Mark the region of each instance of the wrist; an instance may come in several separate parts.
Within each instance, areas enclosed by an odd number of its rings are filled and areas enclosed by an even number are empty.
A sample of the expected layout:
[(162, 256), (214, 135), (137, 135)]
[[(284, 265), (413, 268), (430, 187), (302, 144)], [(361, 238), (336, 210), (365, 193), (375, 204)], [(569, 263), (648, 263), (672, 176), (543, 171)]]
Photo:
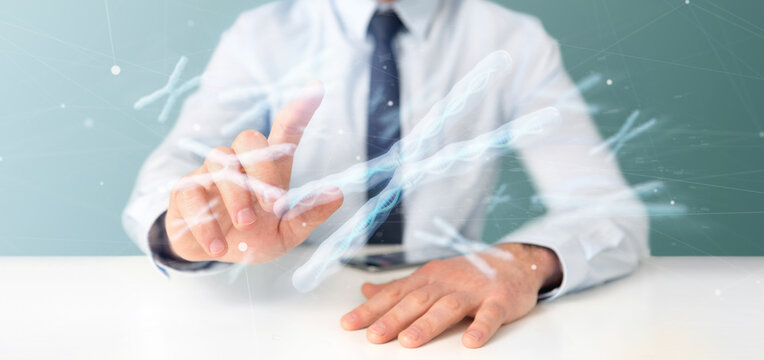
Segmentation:
[(496, 247), (513, 254), (515, 262), (525, 270), (529, 277), (533, 279), (537, 287), (540, 292), (549, 289), (553, 289), (560, 286), (563, 274), (560, 262), (555, 252), (548, 248), (534, 245), (519, 243), (508, 243), (496, 245)]

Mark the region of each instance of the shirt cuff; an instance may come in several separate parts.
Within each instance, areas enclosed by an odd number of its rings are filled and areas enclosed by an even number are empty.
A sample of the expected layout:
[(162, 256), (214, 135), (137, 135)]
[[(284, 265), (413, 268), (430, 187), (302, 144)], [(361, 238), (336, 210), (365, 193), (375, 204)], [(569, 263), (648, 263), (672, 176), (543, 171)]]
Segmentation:
[(174, 254), (171, 249), (164, 225), (165, 211), (157, 219), (150, 228), (148, 236), (148, 241), (151, 259), (156, 267), (169, 278), (170, 273), (189, 274), (194, 274), (198, 275), (218, 273), (228, 269), (233, 264), (214, 261), (191, 262), (181, 258)]
[(516, 231), (499, 241), (499, 243), (519, 243), (533, 245), (547, 248), (554, 252), (560, 262), (562, 274), (562, 281), (559, 287), (539, 294), (538, 301), (549, 301), (567, 293), (573, 292), (584, 283), (588, 266), (585, 254), (573, 236), (568, 231), (547, 225), (541, 220)]

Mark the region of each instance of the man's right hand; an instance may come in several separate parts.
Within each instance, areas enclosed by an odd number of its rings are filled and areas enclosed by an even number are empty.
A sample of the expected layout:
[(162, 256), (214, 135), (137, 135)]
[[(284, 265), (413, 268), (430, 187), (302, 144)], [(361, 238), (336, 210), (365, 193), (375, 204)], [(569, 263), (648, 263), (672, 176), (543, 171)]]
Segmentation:
[(201, 167), (178, 182), (171, 194), (165, 225), (171, 248), (176, 255), (188, 261), (216, 261), (251, 263), (263, 263), (276, 259), (304, 241), (313, 230), (331, 216), (342, 205), (343, 195), (338, 188), (325, 188), (310, 201), (303, 201), (284, 214), (274, 214), (273, 205), (289, 188), (293, 155), (304, 130), (323, 98), (323, 88), (320, 82), (311, 82), (275, 117), (269, 138), (254, 130), (245, 130), (237, 136), (231, 147), (218, 147), (211, 152)]

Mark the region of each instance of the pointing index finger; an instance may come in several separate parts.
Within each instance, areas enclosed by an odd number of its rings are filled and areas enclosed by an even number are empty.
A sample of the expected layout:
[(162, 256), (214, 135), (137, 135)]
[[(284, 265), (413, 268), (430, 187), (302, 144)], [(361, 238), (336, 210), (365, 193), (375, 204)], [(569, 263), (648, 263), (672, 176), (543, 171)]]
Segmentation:
[[(311, 81), (299, 91), (295, 98), (288, 103), (276, 116), (269, 136), (267, 140), (270, 145), (289, 144), (298, 145), (305, 129), (319, 106), (323, 98), (324, 92), (323, 84), (319, 81)], [(280, 178), (283, 183), (279, 184), (284, 188), (288, 188), (291, 175), (293, 160), (293, 156), (284, 156), (274, 161)]]
[(315, 80), (310, 82), (300, 90), (293, 100), (292, 100), (277, 114), (274, 120), (268, 141), (270, 145), (289, 143), (297, 145), (301, 138), (303, 133), (314, 113), (319, 106), (323, 98), (324, 92), (323, 84), (319, 81)]

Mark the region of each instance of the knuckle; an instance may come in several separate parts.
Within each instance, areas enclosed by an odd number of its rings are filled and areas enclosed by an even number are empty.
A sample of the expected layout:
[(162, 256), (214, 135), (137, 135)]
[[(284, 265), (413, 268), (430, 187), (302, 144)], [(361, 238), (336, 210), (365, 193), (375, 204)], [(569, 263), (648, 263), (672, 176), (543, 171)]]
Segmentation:
[(511, 291), (500, 291), (499, 293), (492, 297), (494, 298), (496, 303), (503, 305), (512, 303), (513, 297), (513, 295)]
[[(199, 235), (196, 237), (206, 243), (209, 243), (216, 239), (220, 236), (222, 236), (219, 231), (216, 220), (211, 219), (203, 219), (205, 220), (198, 221), (196, 226), (198, 230), (194, 233)], [(221, 240), (226, 241), (225, 237), (222, 237)]]
[(486, 316), (490, 319), (498, 319), (503, 321), (505, 317), (506, 313), (505, 308), (497, 304), (486, 304), (485, 307), (484, 311)]
[(487, 323), (485, 321), (479, 320), (475, 320), (472, 325), (471, 323), (470, 329), (478, 330), (480, 332), (484, 334), (490, 332), (491, 326)]
[(208, 244), (215, 240), (215, 236), (214, 236), (212, 231), (210, 231), (207, 227), (202, 225), (201, 227), (200, 225), (199, 235), (197, 236), (197, 240), (202, 243), (204, 244)]
[(380, 318), (377, 322), (383, 324), (386, 328), (390, 329), (391, 328), (396, 328), (402, 324), (402, 322), (399, 317), (396, 311), (392, 311)]
[(407, 296), (409, 298), (409, 302), (414, 303), (412, 304), (417, 305), (421, 306), (424, 305), (429, 302), (430, 297), (430, 293), (427, 291), (422, 290), (418, 290), (414, 292), (413, 292)]
[(422, 332), (424, 338), (429, 338), (433, 334), (435, 330), (434, 323), (434, 319), (427, 317), (422, 317), (411, 326), (417, 328)]
[(401, 290), (399, 286), (397, 286), (393, 285), (388, 287), (383, 290), (383, 295), (385, 299), (389, 301), (393, 301), (397, 300), (400, 296), (401, 294)]
[(304, 126), (299, 125), (301, 119), (310, 114), (307, 113), (294, 112), (294, 113), (287, 114), (282, 123), (277, 125), (281, 131), (284, 135), (292, 137), (297, 136), (301, 136), (304, 131)]
[(201, 192), (201, 188), (197, 186), (188, 186), (190, 187), (185, 187), (178, 190), (177, 193), (178, 198), (181, 202), (182, 205), (187, 206), (197, 203), (195, 202), (200, 198)]
[(223, 146), (218, 146), (211, 151), (205, 159), (205, 164), (208, 168), (212, 169), (220, 167), (229, 167), (235, 164), (232, 161), (236, 159), (231, 156), (233, 154), (233, 150), (227, 147)]
[(187, 175), (183, 177), (182, 177), (174, 184), (171, 192), (177, 195), (178, 194), (183, 190), (189, 188), (189, 187), (193, 187), (198, 185), (197, 183), (193, 181), (193, 175)]
[(354, 311), (354, 315), (355, 315), (360, 319), (364, 321), (368, 321), (369, 320), (373, 317), (373, 313), (367, 304), (363, 304)]
[(440, 300), (440, 303), (443, 308), (449, 311), (456, 311), (460, 309), (462, 305), (462, 302), (457, 297), (453, 296), (446, 296)]
[(211, 151), (221, 154), (232, 154), (233, 152), (234, 151), (230, 148), (226, 146), (217, 146)]

